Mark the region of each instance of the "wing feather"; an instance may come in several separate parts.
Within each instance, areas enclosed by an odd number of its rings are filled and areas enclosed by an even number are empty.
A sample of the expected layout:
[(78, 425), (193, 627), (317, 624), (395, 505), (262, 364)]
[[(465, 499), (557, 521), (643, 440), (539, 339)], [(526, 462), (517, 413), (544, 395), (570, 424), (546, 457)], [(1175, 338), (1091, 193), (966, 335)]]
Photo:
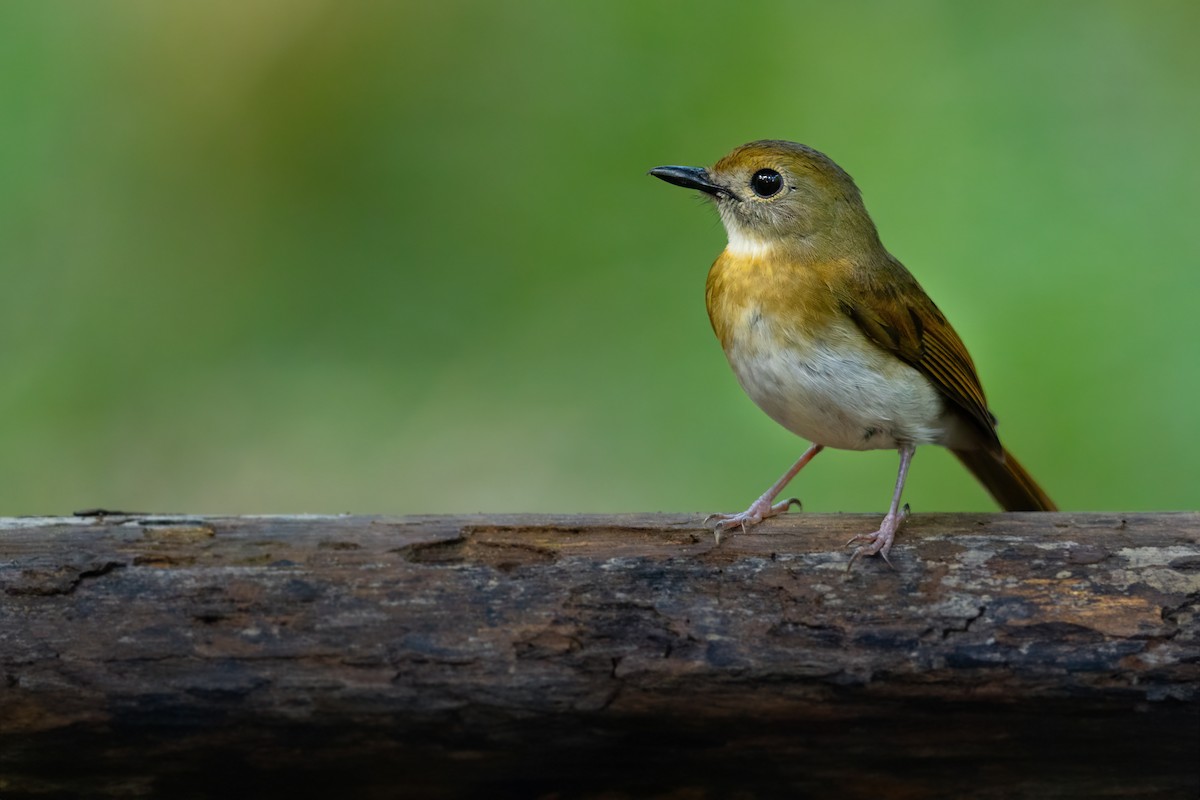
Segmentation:
[[(995, 428), (995, 418), (988, 409), (983, 389), (972, 360), (960, 338), (940, 311), (912, 276), (897, 262), (891, 261), (886, 270), (871, 270), (871, 279), (851, 281), (838, 292), (842, 310), (870, 340), (926, 375), (934, 385), (982, 433), (986, 448), (1002, 452)], [(875, 277), (882, 273), (890, 280), (884, 282)]]

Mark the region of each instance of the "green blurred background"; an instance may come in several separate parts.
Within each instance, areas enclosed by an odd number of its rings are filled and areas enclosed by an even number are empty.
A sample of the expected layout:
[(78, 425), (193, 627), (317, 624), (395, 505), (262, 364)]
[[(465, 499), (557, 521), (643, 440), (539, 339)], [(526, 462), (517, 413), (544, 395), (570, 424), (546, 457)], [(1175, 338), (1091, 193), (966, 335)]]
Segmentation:
[[(971, 347), (1007, 443), (1067, 510), (1197, 508), (1200, 472), (1200, 234), (1200, 5), (1193, 2), (524, 2), (350, 3), (327, 0), (180, 3), (29, 0), (0, 4), (0, 348), (5, 366), (0, 402), (0, 514), (61, 513), (88, 506), (195, 512), (740, 511), (805, 447), (743, 397), (709, 328), (702, 301), (705, 272), (725, 239), (710, 207), (644, 174), (659, 163), (706, 164), (751, 138), (792, 138), (823, 149), (856, 176), (888, 247), (917, 275)], [(793, 485), (809, 510), (884, 510), (895, 475), (895, 453), (827, 453)], [(994, 508), (949, 454), (930, 447), (918, 454), (906, 496), (916, 511)]]

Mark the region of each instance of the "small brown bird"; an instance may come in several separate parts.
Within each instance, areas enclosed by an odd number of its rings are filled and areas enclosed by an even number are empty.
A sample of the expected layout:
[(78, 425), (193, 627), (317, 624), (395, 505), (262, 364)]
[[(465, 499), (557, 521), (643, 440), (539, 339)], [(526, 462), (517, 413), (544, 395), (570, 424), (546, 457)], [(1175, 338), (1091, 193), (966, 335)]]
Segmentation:
[(709, 169), (674, 166), (655, 167), (649, 174), (676, 185), (699, 190), (714, 200), (729, 240), (708, 274), (705, 299), (712, 326), (743, 389), (774, 421), (813, 443), (800, 459), (743, 513), (714, 515), (716, 532), (747, 527), (785, 511), (799, 500), (774, 501), (793, 477), (825, 447), (853, 450), (898, 449), (901, 461), (890, 508), (877, 532), (855, 536), (847, 545), (858, 543), (849, 563), (864, 555), (887, 555), (908, 509), (899, 505), (910, 463), (918, 444), (947, 446), (1007, 511), (1054, 511), (1051, 499), (1000, 442), (974, 364), (958, 335), (908, 270), (883, 247), (853, 179), (827, 156), (803, 144), (768, 139), (740, 146)]

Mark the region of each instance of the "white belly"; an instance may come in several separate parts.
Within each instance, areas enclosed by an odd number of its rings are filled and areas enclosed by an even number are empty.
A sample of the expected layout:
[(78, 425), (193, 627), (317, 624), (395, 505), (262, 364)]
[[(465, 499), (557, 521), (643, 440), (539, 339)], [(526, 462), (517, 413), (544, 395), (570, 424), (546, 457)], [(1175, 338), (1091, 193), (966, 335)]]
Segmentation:
[(820, 338), (804, 338), (795, 332), (782, 332), (759, 318), (757, 324), (741, 325), (726, 354), (743, 389), (763, 411), (790, 431), (810, 441), (835, 448), (857, 450), (896, 448), (901, 441), (916, 444), (945, 442), (954, 421), (944, 416), (944, 401), (928, 379), (913, 368), (873, 346), (848, 321), (846, 327), (827, 330)]

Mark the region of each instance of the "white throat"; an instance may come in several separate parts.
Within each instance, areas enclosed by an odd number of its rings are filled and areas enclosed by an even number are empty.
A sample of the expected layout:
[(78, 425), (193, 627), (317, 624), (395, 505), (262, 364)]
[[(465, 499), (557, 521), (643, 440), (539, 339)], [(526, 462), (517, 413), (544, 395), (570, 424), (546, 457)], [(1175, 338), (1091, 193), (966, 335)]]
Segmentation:
[(770, 253), (773, 245), (769, 241), (748, 235), (735, 226), (729, 226), (727, 230), (728, 244), (726, 250), (732, 256), (755, 259), (764, 257)]

